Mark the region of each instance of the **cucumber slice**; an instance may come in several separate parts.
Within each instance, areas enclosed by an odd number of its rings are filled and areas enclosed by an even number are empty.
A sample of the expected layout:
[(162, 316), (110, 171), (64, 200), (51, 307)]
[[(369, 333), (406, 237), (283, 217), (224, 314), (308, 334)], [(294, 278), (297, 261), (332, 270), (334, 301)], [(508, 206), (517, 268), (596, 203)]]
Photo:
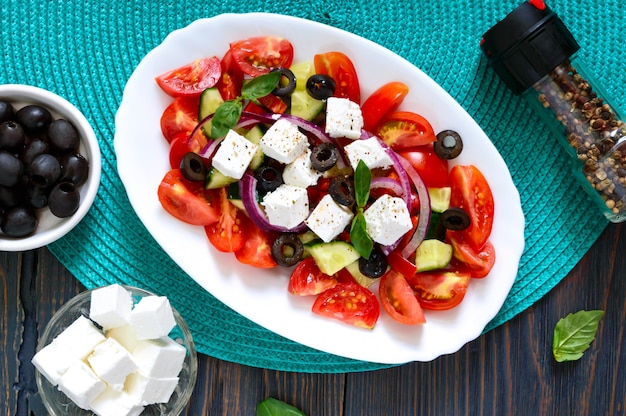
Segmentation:
[(237, 181), (237, 179), (227, 176), (218, 170), (214, 167), (211, 167), (207, 176), (205, 180), (205, 184), (204, 185), (205, 189), (214, 189), (221, 188)]
[[(263, 130), (257, 125), (254, 125), (248, 132), (244, 134), (244, 137), (254, 144), (258, 145), (260, 141), (264, 134)], [(265, 156), (260, 146), (255, 153), (249, 165), (250, 169), (255, 170), (263, 163)]]
[(296, 87), (291, 96), (290, 114), (297, 116), (310, 121), (317, 117), (320, 114), (324, 107), (324, 102), (320, 100), (315, 99), (309, 95), (306, 89), (306, 84), (309, 77), (315, 74), (314, 64), (311, 62), (301, 62), (291, 66), (290, 69), (294, 74), (296, 78)]
[(415, 262), (418, 272), (433, 270), (446, 267), (451, 261), (453, 253), (453, 249), (451, 245), (436, 239), (428, 239), (423, 241), (417, 249), (416, 254)]
[(315, 74), (315, 70), (314, 63), (310, 61), (304, 61), (293, 64), (290, 69), (296, 78), (296, 86), (295, 91), (306, 91), (306, 85), (307, 81), (310, 76)]
[(368, 288), (377, 281), (380, 279), (378, 278), (371, 278), (361, 273), (359, 266), (359, 262), (358, 260), (346, 266), (347, 271), (351, 274), (354, 279), (362, 286)]
[(316, 264), (322, 272), (328, 275), (333, 275), (343, 268), (357, 260), (360, 256), (354, 247), (348, 243), (341, 241), (332, 241), (334, 242), (316, 244), (308, 247), (308, 251), (315, 260)]
[(434, 212), (441, 213), (450, 207), (451, 189), (450, 187), (443, 187), (441, 188), (428, 188), (430, 199), (431, 210)]
[[(217, 109), (224, 101), (222, 97), (217, 88), (214, 87), (205, 89), (201, 94), (200, 98), (198, 114), (198, 120), (200, 121), (209, 115), (214, 114)], [(207, 137), (211, 137), (211, 123), (210, 121), (202, 127), (203, 132)]]

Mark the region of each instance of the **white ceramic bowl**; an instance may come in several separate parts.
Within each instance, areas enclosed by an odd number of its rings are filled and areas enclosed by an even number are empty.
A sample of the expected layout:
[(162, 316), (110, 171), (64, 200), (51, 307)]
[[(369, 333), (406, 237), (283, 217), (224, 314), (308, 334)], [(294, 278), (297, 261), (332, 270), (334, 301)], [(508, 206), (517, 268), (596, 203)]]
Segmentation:
[(83, 218), (91, 207), (99, 187), (101, 172), (101, 154), (97, 139), (93, 129), (83, 114), (67, 100), (49, 91), (33, 86), (14, 84), (0, 85), (0, 100), (8, 101), (17, 109), (29, 104), (38, 104), (47, 108), (53, 114), (53, 119), (64, 118), (73, 124), (80, 137), (79, 153), (89, 161), (89, 172), (87, 180), (79, 187), (80, 199), (80, 205), (77, 210), (72, 216), (65, 218), (56, 218), (46, 207), (37, 211), (38, 224), (34, 233), (28, 236), (20, 238), (12, 238), (0, 232), (0, 251), (23, 251), (42, 247), (61, 238), (77, 225)]

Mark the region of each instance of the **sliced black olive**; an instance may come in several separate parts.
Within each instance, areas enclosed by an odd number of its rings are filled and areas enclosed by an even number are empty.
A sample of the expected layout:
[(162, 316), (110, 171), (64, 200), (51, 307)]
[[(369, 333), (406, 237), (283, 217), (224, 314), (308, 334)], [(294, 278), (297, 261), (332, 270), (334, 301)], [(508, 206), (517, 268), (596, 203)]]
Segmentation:
[(69, 182), (60, 182), (51, 190), (48, 199), (48, 206), (52, 214), (60, 218), (65, 218), (74, 214), (78, 210), (80, 199), (80, 195), (75, 186)]
[(457, 157), (461, 152), (463, 148), (463, 143), (461, 138), (459, 134), (452, 130), (445, 130), (437, 134), (437, 140), (434, 144), (434, 148), (435, 152), (440, 158), (445, 159), (453, 159)]
[(197, 154), (193, 152), (187, 152), (181, 160), (180, 164), (180, 168), (182, 176), (186, 178), (187, 180), (196, 182), (205, 180), (208, 170), (206, 166), (202, 157)]
[(387, 258), (382, 251), (378, 246), (374, 246), (368, 260), (361, 256), (359, 259), (359, 269), (362, 274), (368, 277), (373, 278), (378, 278), (382, 276), (386, 271), (388, 265)]
[(295, 265), (302, 259), (304, 252), (304, 246), (296, 234), (292, 233), (286, 233), (280, 235), (274, 242), (271, 249), (272, 255), (277, 264), (284, 267), (289, 267)]
[(311, 153), (311, 163), (313, 168), (320, 172), (326, 171), (332, 168), (336, 163), (339, 157), (339, 152), (336, 146), (328, 142), (324, 142), (314, 147)]
[(470, 224), (470, 219), (468, 214), (461, 208), (455, 207), (451, 207), (446, 210), (441, 214), (440, 219), (441, 224), (446, 228), (450, 230), (462, 230), (467, 228)]
[(276, 190), (279, 186), (283, 184), (282, 174), (275, 168), (271, 166), (264, 166), (255, 171), (255, 177), (257, 180), (257, 190), (260, 194), (264, 194)]
[(329, 76), (321, 74), (314, 74), (308, 78), (306, 85), (307, 93), (312, 97), (319, 100), (323, 100), (327, 99), (333, 95), (335, 91), (336, 87), (336, 83), (334, 79)]
[[(272, 72), (281, 72), (281, 78), (278, 85), (272, 92), (275, 96), (284, 97), (290, 95), (294, 91), (296, 87), (296, 78), (293, 72), (287, 68), (281, 68), (283, 67), (272, 70)], [(286, 85), (282, 82), (284, 77), (287, 81)]]
[(352, 182), (348, 176), (339, 176), (332, 179), (329, 185), (329, 193), (333, 199), (336, 203), (347, 207), (351, 207), (355, 202), (355, 195), (354, 186)]

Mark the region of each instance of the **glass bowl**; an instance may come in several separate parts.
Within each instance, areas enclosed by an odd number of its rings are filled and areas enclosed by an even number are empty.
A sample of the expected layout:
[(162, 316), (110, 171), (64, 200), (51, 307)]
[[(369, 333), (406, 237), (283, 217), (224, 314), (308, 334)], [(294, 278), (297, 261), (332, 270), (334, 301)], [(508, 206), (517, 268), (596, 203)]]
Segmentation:
[[(172, 307), (176, 325), (169, 333), (169, 337), (184, 347), (187, 351), (179, 376), (179, 383), (167, 403), (154, 404), (146, 406), (140, 416), (178, 416), (187, 404), (193, 391), (197, 374), (197, 359), (195, 346), (188, 327), (179, 313)], [(47, 325), (38, 343), (37, 352), (47, 345), (66, 328), (81, 316), (89, 317), (92, 289), (81, 293), (64, 304), (54, 315)], [(62, 392), (45, 378), (40, 372), (36, 370), (36, 380), (40, 396), (47, 410), (51, 416), (87, 416), (94, 415), (93, 412), (80, 408), (75, 404)], [(143, 297), (156, 295), (148, 291), (131, 286), (121, 285), (132, 294), (134, 305)]]

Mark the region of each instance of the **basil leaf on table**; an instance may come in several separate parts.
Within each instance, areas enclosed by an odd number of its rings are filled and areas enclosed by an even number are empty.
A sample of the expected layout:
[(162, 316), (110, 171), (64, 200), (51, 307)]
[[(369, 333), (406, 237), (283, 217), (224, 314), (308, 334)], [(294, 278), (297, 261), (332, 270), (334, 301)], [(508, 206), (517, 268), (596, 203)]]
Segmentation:
[(211, 137), (216, 138), (224, 136), (237, 124), (241, 116), (242, 110), (242, 104), (240, 98), (223, 102), (216, 110), (211, 122)]
[(256, 412), (256, 416), (306, 416), (304, 413), (295, 407), (274, 398), (269, 397), (257, 405)]
[(595, 338), (600, 320), (604, 316), (604, 311), (600, 310), (594, 310), (588, 311), (583, 310), (568, 315), (558, 321), (554, 329), (553, 348), (553, 354), (556, 362), (573, 361), (580, 359), (585, 351), (589, 348), (590, 344)]

